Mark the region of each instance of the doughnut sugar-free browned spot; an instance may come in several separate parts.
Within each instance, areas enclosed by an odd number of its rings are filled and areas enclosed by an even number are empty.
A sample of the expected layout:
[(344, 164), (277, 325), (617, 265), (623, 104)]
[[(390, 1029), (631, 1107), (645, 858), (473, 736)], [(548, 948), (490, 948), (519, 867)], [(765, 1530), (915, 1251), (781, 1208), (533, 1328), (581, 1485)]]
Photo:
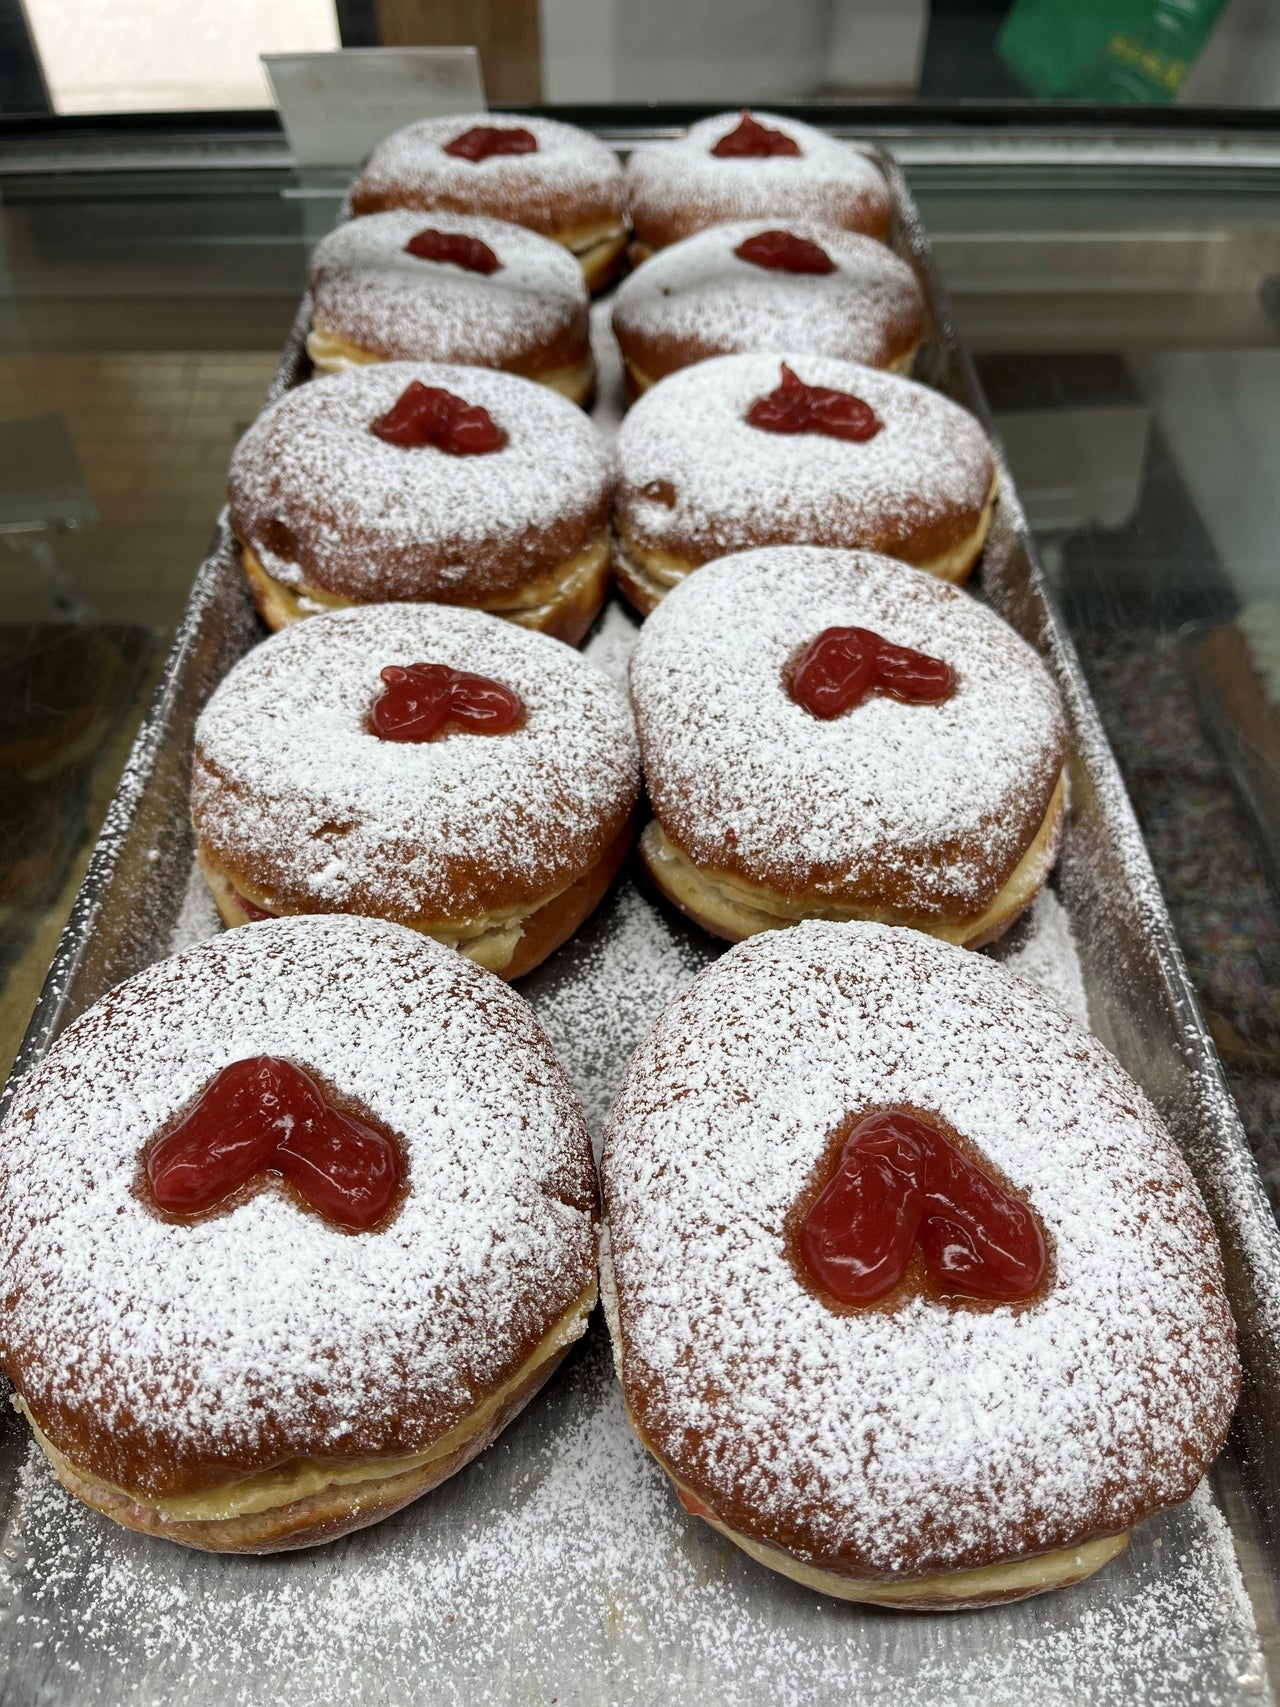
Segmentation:
[[(614, 298), (612, 322), (626, 365), (629, 388), (637, 395), (670, 373), (714, 355), (784, 348), (831, 356), (897, 372), (908, 372), (924, 326), (924, 300), (911, 266), (874, 239), (803, 219), (786, 216), (714, 225), (664, 249), (625, 280)], [(743, 244), (778, 231), (819, 248), (831, 266), (829, 271), (792, 271), (758, 265), (736, 253)]]
[(625, 168), (627, 201), (634, 234), (633, 253), (636, 261), (711, 225), (746, 219), (807, 219), (880, 238), (888, 235), (893, 204), (885, 179), (869, 158), (850, 144), (793, 118), (753, 109), (754, 121), (789, 138), (800, 152), (769, 157), (722, 158), (712, 150), (742, 123), (742, 112), (721, 113), (693, 124), (683, 137), (635, 147)]
[[(393, 210), (341, 225), (319, 242), (311, 257), (312, 326), (306, 347), (318, 371), (331, 372), (373, 361), (418, 360), (497, 368), (548, 384), (579, 404), (589, 400), (595, 376), (589, 341), (589, 299), (580, 269), (562, 246), (514, 224), (478, 216)], [(452, 239), (483, 246), (479, 266), (421, 257), (407, 246), (424, 235), (446, 244)]]
[[(746, 551), (708, 565), (675, 590), (642, 627), (630, 666), (630, 685), (653, 821), (641, 835), (641, 853), (656, 883), (695, 923), (733, 941), (806, 918), (863, 919), (906, 925), (956, 943), (978, 946), (1000, 936), (1042, 888), (1057, 855), (1064, 823), (1066, 734), (1060, 697), (1042, 661), (1002, 618), (953, 587), (873, 554), (791, 547)], [(943, 662), (954, 673), (954, 692), (941, 704), (907, 704), (878, 691), (827, 721), (791, 698), (788, 673), (803, 650), (830, 628), (856, 628)]]
[[(633, 1058), (604, 1134), (601, 1290), (630, 1421), (689, 1509), (765, 1565), (831, 1596), (914, 1610), (956, 1609), (1018, 1599), (1082, 1580), (1123, 1550), (1133, 1526), (1189, 1497), (1223, 1445), (1240, 1383), (1239, 1365), (1215, 1232), (1185, 1162), (1144, 1095), (1102, 1046), (1036, 990), (991, 961), (911, 932), (874, 925), (811, 922), (740, 945), (703, 972), (661, 1017)], [(906, 1109), (964, 1145), (976, 1166), (1024, 1202), (1042, 1227), (1049, 1260), (1041, 1289), (1022, 1304), (932, 1294), (911, 1275), (878, 1305), (839, 1306), (797, 1264), (790, 1227), (832, 1142), (851, 1118)]]
[[(989, 440), (975, 417), (949, 399), (914, 381), (829, 357), (785, 353), (717, 356), (667, 376), (639, 399), (618, 429), (614, 565), (620, 589), (642, 614), (649, 612), (670, 589), (711, 559), (758, 546), (809, 544), (879, 551), (950, 581), (967, 580), (983, 548), (996, 495), (997, 472)], [(870, 407), (881, 426), (866, 442), (851, 442), (814, 431), (783, 433), (758, 428), (746, 419), (754, 403), (778, 389), (785, 366), (805, 384), (854, 395)]]
[[(558, 242), (574, 254), (592, 291), (608, 283), (624, 263), (627, 233), (623, 172), (617, 156), (609, 146), (584, 130), (558, 121), (529, 115), (484, 113), (423, 119), (391, 135), (376, 147), (349, 194), (356, 217), (396, 207), (485, 215), (519, 224)], [(491, 128), (501, 131), (521, 131), (533, 137), (537, 147), (524, 153), (497, 152), (476, 160), (446, 150), (472, 130)]]
[[(360, 913), (390, 919), (435, 937), (508, 979), (522, 975), (566, 939), (602, 898), (633, 841), (639, 778), (634, 726), (626, 699), (599, 668), (569, 646), (482, 613), (441, 606), (389, 604), (336, 612), (292, 626), (248, 653), (224, 679), (197, 722), (191, 810), (200, 860), (225, 923), (281, 913)], [(487, 679), (518, 696), (519, 725), (502, 734), (448, 724), (431, 740), (382, 739), (370, 720), (385, 687), (382, 671), (417, 664), (440, 665)]]
[[(79, 1498), (129, 1528), (214, 1551), (269, 1552), (313, 1545), (373, 1522), (418, 1497), (475, 1456), (536, 1391), (585, 1328), (595, 1297), (595, 1179), (588, 1134), (576, 1102), (529, 1007), (491, 975), (432, 941), (387, 922), (344, 917), (276, 920), (227, 933), (136, 974), (71, 1025), (19, 1089), (0, 1144), (0, 1351), (19, 1400), (59, 1478)], [(165, 1217), (146, 1199), (145, 1160), (153, 1143), (182, 1120), (226, 1067), (267, 1054), (297, 1065), (330, 1101), (393, 1137), (403, 1159), (402, 1196), (383, 1223), (351, 1232), (308, 1209), (268, 1170), (200, 1217)]]
[[(290, 391), (263, 411), (232, 455), (228, 487), (230, 521), (259, 610), (272, 629), (336, 606), (392, 600), (419, 600), (478, 607), (576, 644), (583, 637), (607, 596), (610, 570), (608, 517), (612, 470), (608, 448), (588, 417), (551, 389), (511, 374), (458, 365), (390, 362), (328, 375)], [(443, 389), (485, 410), (508, 437), (501, 449), (478, 455), (453, 455), (430, 444), (408, 448), (384, 442), (370, 430), (412, 384)]]

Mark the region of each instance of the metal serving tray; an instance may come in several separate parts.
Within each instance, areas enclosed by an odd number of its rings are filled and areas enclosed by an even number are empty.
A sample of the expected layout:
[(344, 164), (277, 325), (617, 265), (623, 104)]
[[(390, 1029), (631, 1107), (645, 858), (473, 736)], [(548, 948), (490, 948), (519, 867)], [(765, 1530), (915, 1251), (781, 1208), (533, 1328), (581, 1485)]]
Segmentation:
[[(1071, 731), (1071, 822), (1055, 885), (1071, 934), (1060, 950), (1083, 978), (1091, 1024), (1158, 1106), (1194, 1170), (1220, 1232), (1246, 1379), (1231, 1446), (1211, 1479), (1185, 1507), (1141, 1527), (1122, 1559), (1077, 1589), (972, 1615), (901, 1615), (832, 1602), (766, 1572), (679, 1509), (662, 1475), (629, 1436), (599, 1323), (556, 1380), (480, 1460), (403, 1514), (325, 1549), (267, 1560), (206, 1556), (123, 1532), (59, 1490), (15, 1417), (0, 1423), (0, 1699), (5, 1703), (525, 1702), (571, 1704), (853, 1702), (1219, 1703), (1269, 1701), (1280, 1663), (1275, 1592), (1280, 1541), (1276, 1398), (1280, 1391), (1280, 1237), (1197, 1006), (1150, 863), (1070, 640), (1049, 598), (1008, 469), (1001, 460), (1001, 497), (975, 589), (1042, 651), (1064, 694)], [(194, 722), (217, 682), (261, 634), (224, 521), (200, 570), (162, 682), (110, 811), (6, 1094), (67, 1024), (115, 983), (213, 926), (193, 876), (187, 793)], [(597, 1129), (633, 1046), (657, 1012), (721, 947), (675, 918), (629, 875), (584, 930), (521, 986), (541, 1015)], [(917, 268), (929, 298), (932, 324), (915, 372), (992, 424), (968, 357), (958, 341), (910, 193), (894, 162), (876, 154), (897, 199), (892, 245)], [(620, 668), (635, 623), (614, 604), (588, 644), (606, 667)], [(269, 396), (306, 378), (304, 301)]]

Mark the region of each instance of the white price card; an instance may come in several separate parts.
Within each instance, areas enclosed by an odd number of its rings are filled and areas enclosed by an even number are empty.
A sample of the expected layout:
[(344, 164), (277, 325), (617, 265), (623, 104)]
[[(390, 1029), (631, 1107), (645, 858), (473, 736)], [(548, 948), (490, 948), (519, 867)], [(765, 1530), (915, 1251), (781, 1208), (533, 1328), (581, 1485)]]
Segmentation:
[(374, 145), (393, 131), (426, 116), (485, 110), (480, 64), (474, 47), (357, 48), (328, 52), (262, 55), (262, 61), (296, 163), (300, 166), (354, 166), (362, 163)]

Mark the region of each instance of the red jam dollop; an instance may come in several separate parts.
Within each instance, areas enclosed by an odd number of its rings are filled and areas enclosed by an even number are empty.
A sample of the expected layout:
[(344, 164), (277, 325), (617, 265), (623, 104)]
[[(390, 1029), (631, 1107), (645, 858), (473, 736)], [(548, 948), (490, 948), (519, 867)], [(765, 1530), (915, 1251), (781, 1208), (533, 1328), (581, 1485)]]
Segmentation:
[(802, 152), (798, 144), (789, 136), (780, 130), (762, 125), (749, 111), (744, 109), (739, 124), (719, 139), (710, 151), (713, 156), (721, 158), (761, 158), (775, 156), (798, 157)]
[(234, 890), (234, 896), (237, 904), (251, 923), (266, 920), (275, 916), (258, 906), (238, 890)]
[(443, 388), (427, 386), (415, 380), (409, 385), (389, 411), (372, 423), (371, 431), (385, 442), (404, 448), (432, 446), (452, 455), (484, 454), (498, 450), (507, 444), (508, 436), (482, 406), (469, 404), (463, 399)]
[(736, 256), (760, 268), (800, 274), (830, 274), (836, 270), (836, 264), (818, 243), (783, 230), (771, 230), (747, 238), (733, 250)]
[(493, 250), (481, 240), (464, 234), (443, 232), (430, 227), (413, 236), (405, 246), (405, 252), (425, 261), (454, 264), (468, 271), (488, 275), (498, 270), (501, 264)]
[(937, 1131), (907, 1111), (895, 1109), (869, 1116), (856, 1125), (843, 1147), (837, 1171), (801, 1223), (799, 1244), (804, 1265), (818, 1286), (844, 1304), (871, 1304), (892, 1291), (903, 1279), (918, 1242), (929, 1275), (942, 1294), (1012, 1302), (1030, 1297), (1042, 1280), (1047, 1262), (1043, 1235), (1031, 1208), (995, 1183)]
[(522, 700), (512, 689), (492, 679), (439, 664), (415, 664), (407, 666), (388, 666), (379, 673), (385, 686), (372, 708), (371, 721), (374, 732), (384, 740), (415, 743), (432, 740), (450, 724), (483, 733), (495, 734), (508, 732), (522, 721), (525, 709)]
[(784, 362), (781, 366), (781, 382), (775, 390), (753, 402), (746, 415), (748, 424), (767, 431), (787, 434), (814, 433), (855, 442), (866, 442), (881, 432), (883, 424), (868, 404), (854, 395), (829, 388), (806, 385)]
[(785, 685), (790, 698), (814, 716), (827, 721), (839, 717), (876, 691), (910, 704), (939, 704), (952, 696), (956, 686), (956, 674), (945, 661), (883, 639), (873, 631), (858, 627), (832, 627), (823, 631), (805, 647), (791, 666)]
[(455, 137), (445, 145), (443, 151), (450, 156), (477, 162), (496, 155), (521, 155), (538, 151), (538, 141), (532, 132), (522, 127), (501, 127), (481, 125), (471, 128)]
[(145, 1170), (158, 1207), (175, 1215), (200, 1215), (263, 1172), (280, 1174), (292, 1182), (307, 1203), (332, 1223), (349, 1230), (365, 1230), (377, 1224), (392, 1206), (400, 1183), (400, 1164), (396, 1149), (386, 1137), (328, 1103), (311, 1077), (290, 1061), (265, 1055), (234, 1062), (220, 1071), (182, 1123), (150, 1150)]
[(677, 1485), (675, 1490), (680, 1503), (686, 1512), (691, 1515), (711, 1521), (715, 1520), (716, 1514), (707, 1506), (693, 1495)]

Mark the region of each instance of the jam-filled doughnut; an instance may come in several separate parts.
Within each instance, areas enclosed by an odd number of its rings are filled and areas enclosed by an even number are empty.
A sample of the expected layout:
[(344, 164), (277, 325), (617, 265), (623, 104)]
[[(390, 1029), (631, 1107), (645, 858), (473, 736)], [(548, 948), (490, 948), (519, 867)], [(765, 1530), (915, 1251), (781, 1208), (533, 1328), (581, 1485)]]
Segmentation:
[(640, 838), (645, 864), (666, 896), (703, 928), (732, 941), (806, 918), (866, 919), (912, 927), (955, 943), (978, 946), (999, 937), (1040, 891), (1057, 856), (1064, 816), (1066, 733), (1059, 695), (1043, 663), (1006, 622), (962, 592), (874, 554), (793, 547), (747, 551), (711, 564), (676, 590), (642, 628), (631, 662), (630, 684), (653, 820)]
[(608, 593), (610, 457), (602, 437), (583, 413), (549, 388), (508, 373), (444, 364), (388, 362), (325, 376), (287, 393), (262, 413), (237, 446), (229, 473), (229, 517), (259, 610), (272, 629), (327, 609), (386, 600), (419, 600), (479, 607), (575, 644), (585, 634)]
[(489, 218), (443, 213), (426, 216), (411, 210), (392, 210), (339, 226), (316, 246), (311, 262), (312, 325), (306, 348), (318, 371), (330, 372), (370, 362), (420, 360), (499, 368), (549, 385), (579, 404), (588, 401), (595, 381), (589, 338), (589, 299), (580, 269), (563, 247), (522, 227)]
[(744, 219), (806, 219), (879, 238), (887, 236), (892, 216), (892, 200), (886, 182), (874, 164), (853, 146), (798, 120), (769, 113), (743, 112), (717, 114), (692, 125), (683, 137), (634, 149), (626, 167), (627, 199), (634, 233), (633, 256), (637, 261), (708, 226)]
[(1134, 1525), (1188, 1497), (1223, 1445), (1239, 1386), (1239, 1365), (1215, 1232), (1185, 1162), (1145, 1096), (1101, 1045), (1033, 988), (991, 961), (904, 930), (814, 922), (741, 945), (708, 968), (663, 1015), (634, 1056), (605, 1133), (601, 1288), (629, 1418), (687, 1507), (763, 1564), (836, 1597), (932, 1611), (1014, 1600), (1082, 1580), (1122, 1550)]
[(434, 1487), (481, 1451), (539, 1388), (584, 1329), (595, 1298), (595, 1182), (589, 1139), (579, 1108), (530, 1009), (491, 975), (432, 941), (392, 924), (354, 917), (263, 922), (216, 938), (138, 973), (72, 1024), (19, 1089), (0, 1143), (0, 1353), (40, 1444), (70, 1492), (127, 1527), (218, 1552), (269, 1552), (308, 1546), (374, 1522)]
[(390, 604), (336, 612), (290, 628), (248, 653), (220, 685), (197, 722), (191, 810), (200, 861), (226, 924), (282, 913), (358, 913), (388, 918), (441, 940), (506, 978), (520, 977), (568, 937), (602, 898), (631, 844), (639, 783), (635, 733), (626, 699), (595, 664), (561, 643), (477, 612), (439, 606)]
[(549, 118), (512, 114), (429, 117), (400, 130), (377, 145), (349, 193), (353, 213), (358, 217), (391, 208), (482, 214), (522, 225), (561, 244), (577, 258), (589, 288), (595, 291), (612, 280), (624, 263), (627, 234), (623, 172), (614, 150), (584, 130)]
[(624, 358), (630, 391), (636, 395), (675, 370), (716, 355), (784, 348), (837, 357), (896, 372), (908, 372), (924, 326), (924, 299), (910, 265), (872, 238), (798, 219), (740, 221), (706, 229), (661, 251), (624, 282), (616, 295), (611, 322)]
[(663, 379), (636, 402), (619, 428), (614, 516), (614, 570), (620, 589), (644, 615), (696, 568), (727, 553), (759, 546), (803, 543), (880, 551), (951, 582), (967, 580), (985, 542), (997, 489), (997, 472), (990, 444), (978, 421), (958, 404), (910, 380), (837, 359), (796, 353), (727, 355), (699, 362)]

